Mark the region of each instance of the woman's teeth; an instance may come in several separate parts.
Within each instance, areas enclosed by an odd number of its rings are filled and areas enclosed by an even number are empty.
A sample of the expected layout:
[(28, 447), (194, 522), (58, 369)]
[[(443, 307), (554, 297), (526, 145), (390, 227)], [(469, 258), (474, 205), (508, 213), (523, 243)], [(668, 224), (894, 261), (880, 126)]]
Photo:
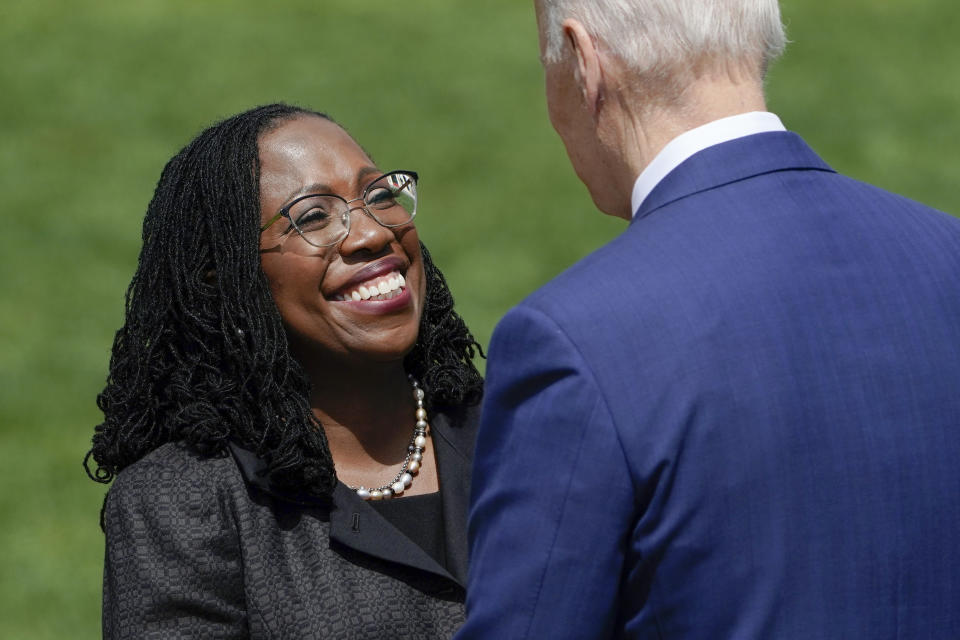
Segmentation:
[(346, 293), (336, 295), (332, 298), (338, 301), (387, 300), (399, 295), (405, 286), (405, 279), (397, 270), (385, 276), (375, 278), (365, 282), (354, 289)]

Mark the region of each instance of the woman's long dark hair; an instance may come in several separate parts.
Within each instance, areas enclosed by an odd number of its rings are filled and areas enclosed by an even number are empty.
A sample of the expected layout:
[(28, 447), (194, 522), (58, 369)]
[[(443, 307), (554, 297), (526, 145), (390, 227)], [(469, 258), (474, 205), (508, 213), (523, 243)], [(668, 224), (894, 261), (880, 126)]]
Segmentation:
[[(270, 480), (283, 487), (329, 497), (337, 480), (325, 435), (308, 402), (310, 385), (300, 364), (289, 354), (287, 339), (259, 259), (259, 139), (262, 134), (301, 114), (330, 119), (323, 114), (280, 103), (259, 107), (224, 120), (202, 132), (166, 165), (144, 219), (141, 251), (135, 275), (127, 291), (125, 323), (115, 336), (106, 387), (96, 400), (105, 417), (95, 430), (92, 447), (83, 462), (89, 476), (107, 484), (124, 468), (165, 443), (181, 440), (206, 456), (223, 452), (229, 439), (258, 454), (266, 463)], [(432, 407), (450, 410), (478, 403), (484, 382), (471, 360), (481, 348), (454, 309), (452, 296), (442, 275), (421, 244), (427, 288), (418, 341), (403, 364), (420, 382)]]

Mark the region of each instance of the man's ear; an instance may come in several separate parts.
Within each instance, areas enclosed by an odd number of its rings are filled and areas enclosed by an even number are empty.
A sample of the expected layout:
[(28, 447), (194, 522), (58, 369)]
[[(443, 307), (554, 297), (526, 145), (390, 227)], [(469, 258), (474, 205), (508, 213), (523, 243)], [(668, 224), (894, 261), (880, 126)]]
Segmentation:
[(575, 78), (580, 88), (585, 106), (592, 111), (595, 118), (598, 113), (603, 102), (603, 94), (605, 90), (603, 84), (604, 76), (599, 52), (596, 43), (581, 23), (574, 19), (568, 17), (561, 25), (562, 33), (567, 45), (571, 50), (574, 56), (574, 67)]

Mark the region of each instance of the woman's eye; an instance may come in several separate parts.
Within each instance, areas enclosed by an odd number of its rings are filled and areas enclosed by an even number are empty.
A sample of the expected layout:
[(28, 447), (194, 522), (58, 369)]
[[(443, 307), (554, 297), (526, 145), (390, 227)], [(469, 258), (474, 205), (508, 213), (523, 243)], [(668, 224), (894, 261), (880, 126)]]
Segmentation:
[(366, 204), (369, 205), (382, 207), (387, 206), (392, 206), (395, 202), (395, 194), (392, 190), (385, 188), (378, 188), (368, 193), (366, 200)]
[(329, 223), (330, 217), (329, 212), (322, 208), (314, 207), (300, 214), (295, 218), (297, 226), (303, 231), (314, 229), (325, 226)]

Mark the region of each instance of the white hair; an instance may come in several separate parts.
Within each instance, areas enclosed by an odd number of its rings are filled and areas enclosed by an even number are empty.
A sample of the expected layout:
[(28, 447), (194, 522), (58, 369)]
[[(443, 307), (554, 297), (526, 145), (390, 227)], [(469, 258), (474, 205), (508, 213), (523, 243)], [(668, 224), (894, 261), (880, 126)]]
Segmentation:
[(761, 75), (783, 50), (786, 40), (777, 0), (539, 0), (545, 40), (544, 57), (545, 62), (558, 62), (562, 57), (563, 45), (562, 22), (569, 17), (580, 22), (598, 43), (639, 75), (669, 75), (681, 69), (690, 69), (701, 63), (757, 65)]

